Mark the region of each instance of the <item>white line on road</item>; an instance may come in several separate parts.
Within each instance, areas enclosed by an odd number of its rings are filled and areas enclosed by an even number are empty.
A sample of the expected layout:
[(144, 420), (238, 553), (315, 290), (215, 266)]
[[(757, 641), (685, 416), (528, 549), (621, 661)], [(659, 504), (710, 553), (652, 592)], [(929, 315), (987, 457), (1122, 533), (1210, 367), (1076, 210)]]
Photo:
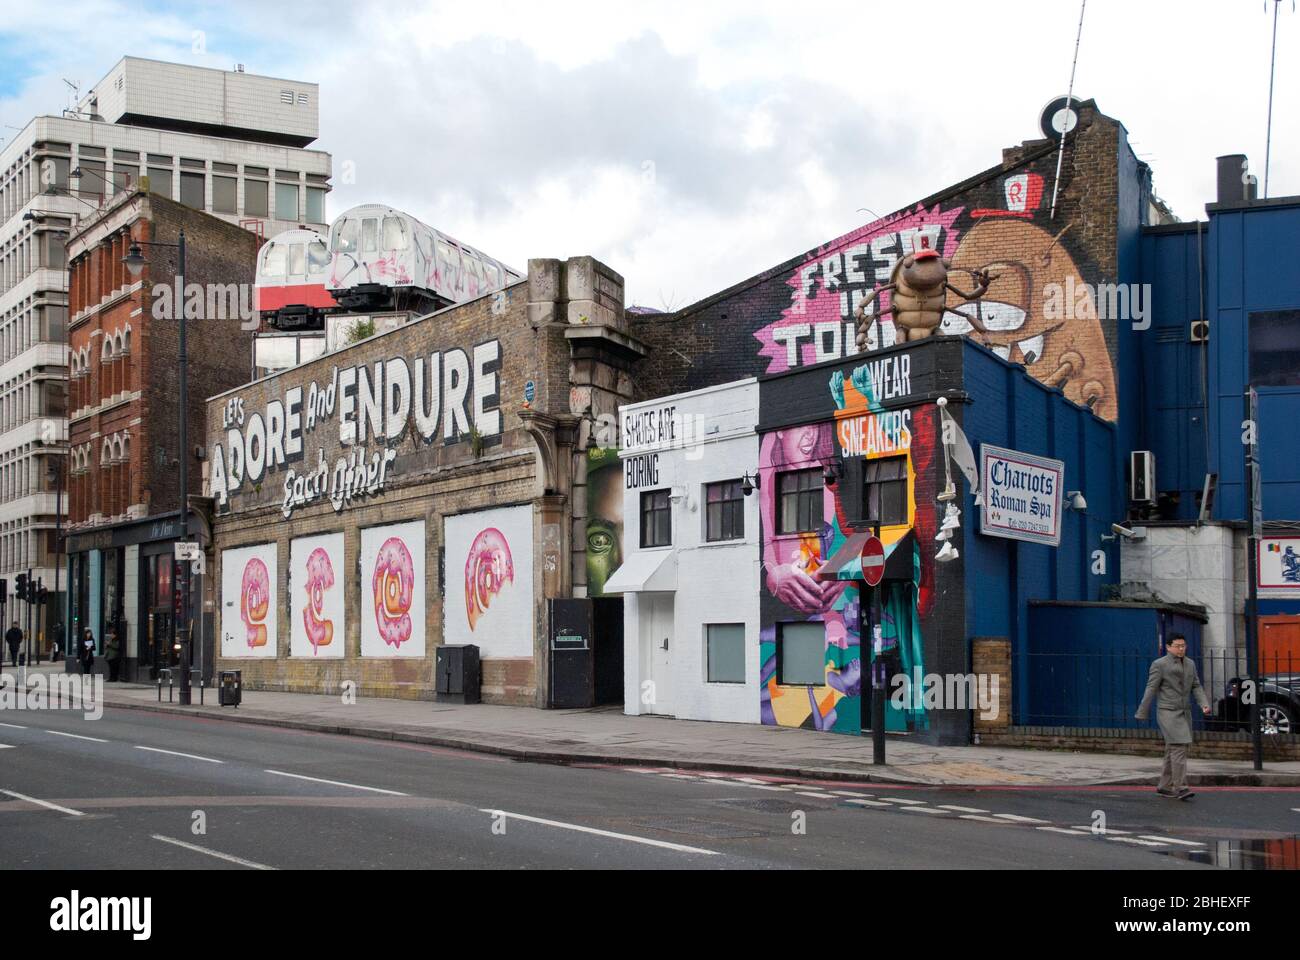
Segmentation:
[(1071, 828), (1101, 835), (1128, 835), (1132, 833), (1131, 831), (1121, 830), (1107, 827), (1096, 831), (1093, 826), (1085, 825), (1080, 825)]
[(865, 799), (851, 798), (843, 801), (850, 804), (870, 807), (895, 809), (889, 804), (879, 801)]
[(390, 790), (312, 777), (268, 769), (263, 772), (270, 774), (319, 783), (373, 792), (395, 796), (408, 796), (408, 794)]
[(1113, 842), (1119, 842), (1151, 847), (1167, 845), (1162, 841), (1153, 841), (1131, 837), (1107, 837)]
[(193, 851), (253, 869), (268, 871), (275, 870), (276, 868), (216, 851), (164, 836), (155, 834), (151, 838)]
[(959, 815), (959, 819), (969, 820), (995, 824), (1005, 826), (1010, 826), (1011, 822), (1007, 820), (986, 816), (969, 814)]
[(822, 799), (838, 799), (833, 795), (828, 793), (808, 791), (795, 791), (798, 795)]
[(647, 845), (680, 852), (719, 856), (719, 852), (641, 837), (607, 831), (584, 826), (539, 818), (488, 808), (480, 808), (480, 812), (554, 827)]
[(7, 790), (0, 790), (0, 792), (16, 799), (36, 804), (43, 807), (73, 816), (81, 816), (85, 815), (83, 812), (64, 807), (45, 801)]
[(52, 730), (46, 730), (47, 733), (60, 736), (93, 742), (102, 743), (108, 743), (108, 740), (58, 731)]
[(1188, 846), (1204, 846), (1204, 842), (1191, 841), (1157, 835), (1141, 835), (1143, 839), (1166, 843), (1171, 843)]
[(1052, 826), (1040, 826), (1035, 828), (1036, 830), (1057, 833), (1072, 836), (1088, 836), (1087, 833), (1077, 830)]
[(908, 806), (903, 808), (905, 812), (914, 812), (945, 816), (948, 814), (948, 811), (922, 806)]
[(12, 749), (15, 745), (4, 744), (0, 744), (0, 749)]
[(875, 795), (852, 791), (836, 790), (831, 792), (840, 796), (853, 797), (871, 797)]
[(157, 753), (170, 755), (207, 762), (219, 764), (225, 763), (224, 761), (191, 754), (139, 745), (136, 745), (136, 749)]
[(1012, 814), (993, 814), (997, 818), (1019, 823), (1046, 824), (1050, 822), (1045, 820)]
[(773, 786), (764, 784), (746, 783), (736, 783), (730, 785), (746, 788), (756, 789), (779, 792), (786, 792), (789, 788), (778, 786)]
[(23, 730), (28, 729), (27, 727), (13, 724), (4, 723), (0, 723), (0, 727)]
[(973, 808), (956, 805), (940, 805), (941, 809), (965, 813), (984, 814), (988, 814), (989, 810), (978, 808)]
[(922, 805), (926, 802), (917, 800), (889, 797), (881, 797), (882, 800), (891, 803), (903, 805)]

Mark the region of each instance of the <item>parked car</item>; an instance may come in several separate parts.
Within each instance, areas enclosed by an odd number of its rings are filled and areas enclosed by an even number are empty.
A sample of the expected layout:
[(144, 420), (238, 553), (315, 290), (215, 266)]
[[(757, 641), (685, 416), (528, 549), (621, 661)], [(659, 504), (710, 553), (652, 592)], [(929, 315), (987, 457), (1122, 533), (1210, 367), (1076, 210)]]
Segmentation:
[[(1300, 673), (1288, 673), (1261, 677), (1259, 697), (1261, 729), (1264, 735), (1283, 735), (1300, 733)], [(1217, 717), (1224, 729), (1249, 729), (1249, 705), (1241, 702), (1241, 690), (1245, 678), (1233, 678), (1226, 683), (1224, 699), (1220, 702)]]

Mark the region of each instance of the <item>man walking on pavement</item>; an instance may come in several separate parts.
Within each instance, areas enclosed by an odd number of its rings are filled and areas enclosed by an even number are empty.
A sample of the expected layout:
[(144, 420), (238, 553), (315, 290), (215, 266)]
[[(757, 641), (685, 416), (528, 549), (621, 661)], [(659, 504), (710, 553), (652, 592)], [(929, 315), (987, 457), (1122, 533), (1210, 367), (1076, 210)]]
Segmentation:
[(5, 634), (5, 639), (13, 665), (17, 666), (18, 662), (19, 651), (23, 640), (23, 633), (17, 622), (13, 622), (11, 627)]
[(1162, 796), (1186, 800), (1195, 795), (1186, 784), (1186, 764), (1188, 747), (1192, 742), (1192, 718), (1188, 697), (1193, 695), (1204, 714), (1210, 715), (1211, 707), (1197, 674), (1196, 667), (1186, 656), (1187, 643), (1184, 635), (1174, 633), (1166, 644), (1167, 654), (1152, 663), (1144, 696), (1135, 716), (1142, 721), (1149, 717), (1152, 701), (1156, 703), (1158, 725), (1165, 742), (1163, 769), (1156, 792)]

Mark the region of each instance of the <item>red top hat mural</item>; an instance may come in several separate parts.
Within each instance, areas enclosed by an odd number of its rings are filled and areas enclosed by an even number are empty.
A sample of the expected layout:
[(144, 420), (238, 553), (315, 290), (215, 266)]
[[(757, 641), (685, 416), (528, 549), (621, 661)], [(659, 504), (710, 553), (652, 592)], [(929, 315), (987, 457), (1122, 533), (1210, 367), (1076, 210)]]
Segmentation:
[(1031, 218), (1041, 203), (1044, 192), (1044, 180), (1040, 174), (1030, 172), (1008, 177), (1004, 182), (1006, 209), (974, 209), (971, 216), (977, 219), (987, 217), (1011, 217)]

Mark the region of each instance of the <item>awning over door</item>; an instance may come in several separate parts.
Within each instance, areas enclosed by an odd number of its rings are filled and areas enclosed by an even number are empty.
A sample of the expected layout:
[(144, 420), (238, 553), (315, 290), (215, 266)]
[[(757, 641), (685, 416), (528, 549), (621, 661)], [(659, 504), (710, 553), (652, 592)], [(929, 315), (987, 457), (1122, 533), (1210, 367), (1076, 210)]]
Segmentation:
[(677, 563), (675, 550), (640, 551), (633, 554), (606, 581), (603, 592), (607, 594), (646, 592), (675, 592), (677, 588)]
[[(815, 576), (821, 580), (864, 580), (860, 553), (863, 545), (871, 535), (871, 531), (861, 531), (851, 534), (825, 564), (815, 572)], [(884, 579), (910, 581), (914, 579), (913, 549), (916, 543), (915, 532), (910, 530), (894, 543), (884, 545), (886, 557)]]

